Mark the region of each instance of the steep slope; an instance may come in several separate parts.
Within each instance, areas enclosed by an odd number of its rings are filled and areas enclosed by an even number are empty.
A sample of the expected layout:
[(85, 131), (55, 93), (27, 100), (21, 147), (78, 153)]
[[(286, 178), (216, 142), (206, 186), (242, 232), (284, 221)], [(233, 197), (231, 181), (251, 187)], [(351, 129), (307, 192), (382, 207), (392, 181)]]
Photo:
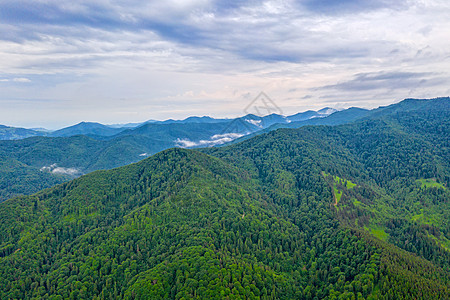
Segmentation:
[[(120, 295), (156, 298), (189, 296), (198, 283), (180, 273), (176, 280), (159, 269), (167, 268), (176, 273), (184, 270), (189, 272), (200, 271), (192, 274), (205, 282), (205, 288), (198, 291), (198, 296), (216, 295), (287, 294), (298, 290), (267, 266), (282, 259), (270, 259), (284, 245), (300, 245), (302, 237), (298, 229), (287, 221), (280, 220), (268, 211), (261, 209), (264, 199), (252, 186), (245, 173), (211, 157), (185, 150), (169, 150), (138, 164), (107, 172), (97, 172), (31, 197), (6, 201), (0, 208), (2, 221), (1, 260), (2, 285), (0, 297), (7, 298), (47, 297), (51, 294), (59, 294), (65, 298), (70, 296), (111, 298)], [(248, 255), (259, 242), (259, 259)], [(231, 286), (224, 278), (231, 278), (237, 275), (242, 276)], [(241, 285), (255, 280), (255, 284), (244, 289)], [(43, 257), (37, 262), (32, 257), (37, 255)], [(26, 213), (27, 219), (16, 223)], [(40, 267), (32, 271), (36, 262)], [(197, 260), (207, 262), (200, 265)]]
[(379, 237), (435, 263), (446, 270), (450, 270), (450, 256), (448, 252), (450, 244), (450, 192), (448, 188), (450, 181), (450, 158), (448, 134), (450, 130), (450, 110), (447, 104), (435, 110), (423, 110), (386, 116), (382, 118), (336, 127), (303, 127), (297, 131), (280, 130), (225, 148), (203, 150), (209, 153), (225, 159), (252, 172), (256, 176), (263, 179), (268, 192), (276, 191), (289, 182), (293, 185), (299, 189), (288, 198), (283, 194), (276, 198), (290, 214), (300, 198), (309, 198), (310, 191), (319, 189), (314, 184), (324, 178), (332, 190), (333, 200), (329, 204), (336, 212), (342, 224), (355, 228), (367, 230)]
[[(216, 159), (187, 150), (169, 150), (140, 163), (107, 172), (97, 172), (34, 196), (6, 201), (0, 208), (2, 222), (1, 257), (0, 271), (3, 279), (0, 293), (1, 298), (49, 297), (56, 294), (64, 298), (80, 297), (156, 299), (190, 297), (198, 298), (245, 297), (305, 298), (330, 295), (349, 297), (356, 292), (362, 295), (377, 295), (374, 286), (386, 277), (374, 279), (384, 273), (395, 277), (399, 269), (390, 270), (385, 251), (391, 251), (390, 256), (396, 257), (406, 266), (420, 272), (401, 287), (413, 295), (418, 292), (410, 284), (424, 283), (428, 288), (421, 291), (426, 295), (446, 296), (445, 275), (428, 262), (419, 260), (372, 240), (366, 236), (339, 228), (322, 201), (309, 199), (307, 204), (317, 206), (314, 211), (302, 213), (303, 220), (288, 221), (275, 215), (270, 208), (272, 200), (261, 194), (245, 173)], [(385, 287), (392, 288), (395, 284), (383, 281)], [(352, 284), (352, 288), (347, 291), (346, 281)], [(405, 274), (410, 275), (410, 270), (404, 269)], [(343, 244), (348, 250), (343, 252)], [(321, 218), (311, 221), (322, 214)]]

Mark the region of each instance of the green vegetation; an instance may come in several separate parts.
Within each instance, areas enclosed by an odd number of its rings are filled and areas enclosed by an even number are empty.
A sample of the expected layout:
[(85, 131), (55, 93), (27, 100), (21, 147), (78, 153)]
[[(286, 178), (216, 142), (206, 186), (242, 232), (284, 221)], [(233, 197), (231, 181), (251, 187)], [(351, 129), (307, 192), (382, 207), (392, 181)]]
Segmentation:
[[(132, 129), (112, 128), (96, 123), (82, 123), (51, 133), (46, 133), (18, 128), (12, 128), (0, 125), (0, 137), (6, 132), (3, 138), (10, 139), (40, 135), (22, 140), (0, 141), (0, 163), (11, 160), (21, 164), (21, 170), (10, 172), (7, 177), (0, 176), (0, 202), (17, 195), (27, 195), (56, 184), (96, 170), (110, 169), (139, 161), (145, 157), (180, 144), (176, 141), (185, 139), (193, 141), (210, 140), (213, 135), (230, 130), (235, 133), (255, 132), (233, 141), (233, 143), (248, 139), (254, 136), (280, 128), (298, 128), (309, 125), (334, 125), (347, 124), (364, 118), (378, 120), (382, 118), (399, 117), (407, 123), (395, 125), (391, 120), (390, 124), (398, 127), (397, 131), (427, 139), (426, 147), (435, 142), (445, 150), (448, 142), (443, 131), (448, 124), (434, 124), (430, 118), (437, 114), (447, 114), (450, 97), (426, 100), (408, 99), (396, 104), (372, 110), (352, 108), (334, 113), (324, 118), (314, 118), (296, 122), (287, 123), (284, 117), (272, 115), (266, 117), (263, 123), (270, 127), (262, 130), (257, 126), (246, 122), (218, 120), (214, 121), (203, 118), (190, 118), (181, 122), (147, 123)], [(60, 175), (47, 172), (43, 175), (37, 175), (37, 170), (55, 164), (63, 168), (75, 168), (78, 174), (66, 174), (63, 179)], [(8, 180), (12, 178), (19, 183), (19, 187), (10, 184)], [(331, 174), (345, 178), (353, 178), (348, 174)], [(339, 148), (353, 146), (336, 144), (330, 146)], [(366, 145), (374, 141), (370, 139), (360, 141)], [(379, 164), (373, 171), (377, 172), (383, 167)], [(416, 113), (426, 114), (416, 120)], [(434, 162), (422, 161), (423, 165), (434, 164)], [(15, 132), (20, 135), (8, 136), (9, 132)], [(437, 179), (444, 187), (446, 181)], [(428, 174), (424, 178), (436, 178)], [(337, 143), (348, 142), (341, 139)], [(345, 154), (352, 158), (351, 152)], [(40, 177), (39, 181), (29, 178), (35, 178)], [(349, 142), (354, 139), (350, 135)], [(378, 138), (385, 138), (379, 134)], [(355, 150), (361, 146), (357, 144)], [(273, 124), (280, 121), (283, 123)], [(42, 137), (42, 135), (53, 137)]]
[(52, 174), (49, 172), (43, 172), (38, 168), (26, 165), (14, 159), (5, 159), (0, 161), (0, 202), (5, 199), (11, 198), (18, 195), (30, 194), (35, 193), (45, 188), (47, 188), (71, 179), (71, 176), (59, 174)]
[[(450, 299), (450, 253), (447, 246), (450, 239), (450, 192), (447, 188), (423, 187), (416, 180), (432, 178), (448, 187), (450, 176), (448, 137), (449, 123), (448, 111), (434, 104), (431, 110), (396, 114), (337, 127), (319, 126), (277, 130), (228, 147), (200, 150), (169, 149), (137, 163), (107, 171), (97, 171), (32, 195), (10, 199), (0, 204), (0, 299), (305, 299)], [(338, 209), (333, 206), (333, 193), (340, 194)]]
[(45, 134), (45, 133), (34, 130), (22, 128), (10, 127), (2, 125), (0, 125), (0, 140), (8, 140), (21, 139)]
[[(326, 179), (329, 176), (333, 178), (333, 180), (331, 184), (333, 188), (333, 197), (335, 200), (334, 204), (338, 210), (338, 205), (343, 193), (343, 190), (347, 189), (351, 189), (355, 187), (357, 185), (348, 180), (342, 179), (338, 176), (331, 176), (331, 175), (324, 172), (322, 172), (322, 174)], [(354, 204), (360, 202), (358, 203), (362, 203), (355, 199), (354, 200)]]
[(415, 181), (421, 184), (421, 188), (441, 188), (446, 189), (446, 187), (442, 184), (437, 182), (433, 179), (419, 179)]
[(390, 235), (385, 232), (385, 228), (380, 227), (376, 227), (370, 228), (365, 227), (366, 230), (370, 231), (373, 235), (381, 240), (386, 241), (388, 241), (387, 240), (389, 236)]
[[(13, 169), (8, 178), (0, 176), (0, 202), (12, 196), (34, 193), (44, 188), (53, 186), (57, 183), (76, 178), (80, 174), (65, 176), (65, 180), (61, 180), (61, 176), (44, 170), (39, 183), (34, 180), (29, 180), (30, 177), (35, 177), (38, 170), (55, 164), (63, 168), (73, 168), (84, 174), (97, 170), (110, 169), (136, 162), (148, 156), (169, 148), (177, 146), (177, 140), (182, 139), (195, 140), (210, 140), (212, 135), (225, 131), (229, 125), (226, 121), (204, 125), (199, 123), (146, 124), (133, 130), (124, 130), (113, 136), (97, 136), (93, 135), (96, 131), (89, 130), (90, 136), (80, 135), (65, 137), (34, 137), (22, 140), (0, 141), (0, 163), (5, 163), (12, 160), (21, 164), (20, 170)], [(83, 127), (90, 127), (89, 123), (76, 125), (53, 133), (61, 136), (84, 133)], [(8, 181), (11, 178), (20, 181), (24, 188), (18, 189), (11, 186)], [(97, 129), (108, 135), (118, 131), (109, 127), (106, 133), (104, 126), (93, 124), (101, 127)], [(260, 128), (250, 124), (241, 128), (232, 128), (246, 132), (251, 127)]]

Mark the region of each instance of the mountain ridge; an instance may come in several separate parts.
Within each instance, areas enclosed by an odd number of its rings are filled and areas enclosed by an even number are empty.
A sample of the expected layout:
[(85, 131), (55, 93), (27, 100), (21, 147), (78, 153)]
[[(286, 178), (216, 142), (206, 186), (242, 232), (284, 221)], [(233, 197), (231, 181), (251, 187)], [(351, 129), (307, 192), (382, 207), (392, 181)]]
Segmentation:
[[(398, 114), (391, 109), (402, 105), (408, 110), (408, 102), (404, 104), (397, 104), (388, 109), (384, 108), (370, 111), (357, 108), (353, 108), (336, 112), (324, 118), (314, 118), (304, 121), (262, 126), (258, 123), (253, 124), (241, 119), (235, 119), (228, 122), (221, 122), (208, 124), (194, 123), (155, 124), (149, 123), (133, 129), (127, 128), (118, 134), (109, 137), (87, 136), (60, 137), (56, 138), (42, 137), (33, 137), (28, 139), (11, 141), (0, 141), (0, 160), (12, 159), (26, 166), (16, 173), (5, 173), (0, 179), (1, 201), (18, 194), (19, 189), (7, 182), (16, 182), (20, 179), (26, 182), (27, 173), (25, 168), (29, 167), (29, 175), (36, 179), (36, 169), (42, 169), (49, 181), (44, 180), (43, 185), (32, 179), (29, 185), (25, 190), (27, 194), (38, 191), (41, 187), (47, 187), (57, 182), (61, 182), (69, 178), (59, 176), (51, 166), (56, 164), (59, 171), (65, 173), (70, 178), (99, 169), (108, 169), (135, 162), (165, 149), (173, 147), (185, 147), (194, 148), (232, 144), (248, 139), (257, 135), (284, 127), (294, 128), (310, 125), (336, 125), (354, 122), (366, 118), (375, 113), (381, 117), (385, 114)], [(439, 98), (430, 102), (417, 102), (423, 104), (426, 111), (435, 110), (448, 110), (449, 98)], [(255, 121), (263, 122), (260, 117), (255, 116)], [(273, 115), (278, 119), (283, 116)], [(435, 105), (429, 103), (442, 103)]]
[[(239, 119), (249, 118), (261, 120), (273, 118), (276, 114), (270, 114), (266, 116), (259, 116), (248, 114), (248, 115), (232, 119), (218, 119), (207, 116), (193, 116), (180, 120), (169, 119), (161, 121), (155, 120), (149, 120), (144, 122), (138, 123), (118, 124), (108, 125), (95, 122), (89, 122), (83, 121), (79, 123), (53, 131), (10, 127), (5, 125), (0, 125), (0, 140), (13, 140), (26, 138), (32, 136), (64, 137), (68, 137), (78, 135), (87, 135), (95, 138), (108, 137), (119, 134), (121, 132), (127, 130), (132, 130), (150, 124), (162, 124), (166, 125), (175, 124), (185, 124), (189, 123), (206, 124), (229, 122)], [(322, 116), (327, 115), (322, 112), (323, 110), (330, 111), (330, 108), (325, 108), (315, 112), (311, 111), (313, 116)], [(286, 116), (277, 115), (282, 121), (287, 120), (292, 116)], [(13, 130), (13, 129), (18, 132), (14, 135), (7, 132)]]
[[(304, 126), (298, 129), (282, 128), (233, 145), (196, 150), (172, 148), (136, 163), (107, 171), (97, 171), (33, 195), (8, 200), (0, 205), (1, 231), (7, 233), (0, 236), (0, 298), (59, 297), (145, 299), (215, 298), (277, 298), (282, 299), (347, 298), (407, 298), (445, 299), (449, 297), (450, 279), (450, 253), (443, 248), (449, 235), (448, 181), (450, 169), (445, 160), (449, 150), (434, 148), (445, 142), (445, 131), (436, 131), (436, 137), (420, 134), (424, 129), (448, 125), (448, 111), (418, 111), (390, 115), (337, 126)], [(417, 181), (433, 178), (438, 186), (422, 188)]]

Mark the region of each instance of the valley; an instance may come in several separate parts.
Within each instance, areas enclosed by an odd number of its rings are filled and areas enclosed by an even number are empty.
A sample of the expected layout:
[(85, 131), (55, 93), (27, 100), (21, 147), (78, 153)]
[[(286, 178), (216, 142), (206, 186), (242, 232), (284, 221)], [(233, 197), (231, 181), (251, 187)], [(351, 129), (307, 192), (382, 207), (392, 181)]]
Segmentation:
[[(109, 170), (98, 170), (29, 196), (19, 196), (0, 203), (0, 279), (0, 299), (180, 299), (184, 298), (277, 299), (444, 299), (450, 298), (450, 206), (449, 99), (442, 98), (430, 100), (408, 100), (381, 110), (371, 116), (341, 125), (275, 129), (225, 146), (193, 149), (170, 148), (135, 163)], [(96, 145), (91, 138), (77, 137), (81, 146)]]

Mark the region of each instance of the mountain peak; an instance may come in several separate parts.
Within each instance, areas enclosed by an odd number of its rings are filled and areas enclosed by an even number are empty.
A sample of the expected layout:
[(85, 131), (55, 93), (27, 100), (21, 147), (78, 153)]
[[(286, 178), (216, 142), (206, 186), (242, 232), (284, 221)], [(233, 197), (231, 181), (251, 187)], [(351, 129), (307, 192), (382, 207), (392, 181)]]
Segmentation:
[(330, 115), (331, 114), (338, 111), (339, 110), (332, 108), (328, 107), (324, 107), (326, 108), (323, 108), (317, 111), (320, 114)]

